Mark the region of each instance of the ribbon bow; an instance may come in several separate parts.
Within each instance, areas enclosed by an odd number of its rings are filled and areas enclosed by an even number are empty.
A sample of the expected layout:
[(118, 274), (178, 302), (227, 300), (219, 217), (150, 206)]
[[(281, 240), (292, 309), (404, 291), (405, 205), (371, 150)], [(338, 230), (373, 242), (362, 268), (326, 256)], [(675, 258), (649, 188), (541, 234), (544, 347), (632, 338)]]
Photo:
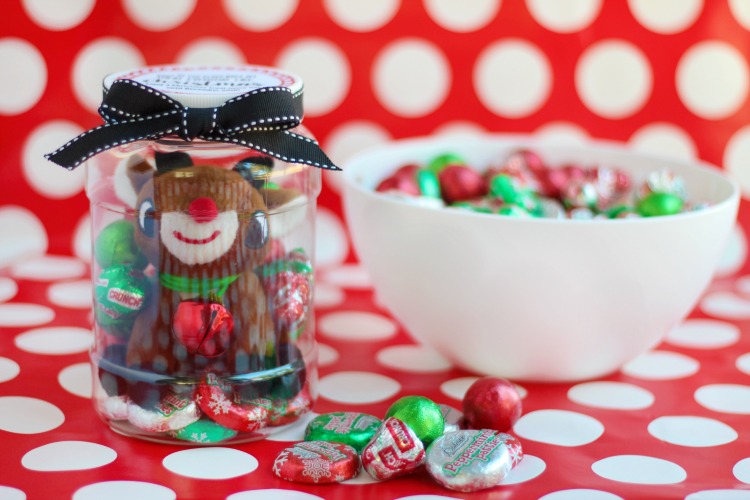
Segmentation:
[(52, 153), (45, 155), (47, 159), (71, 170), (95, 154), (117, 146), (137, 141), (175, 135), (186, 141), (198, 138), (206, 141), (235, 143), (290, 163), (302, 163), (329, 170), (340, 170), (326, 155), (315, 140), (289, 131), (302, 122), (302, 94), (295, 94), (287, 87), (265, 87), (256, 89), (230, 99), (220, 106), (212, 108), (189, 108), (155, 89), (132, 80), (120, 79), (111, 85), (98, 111), (105, 123), (78, 136)]

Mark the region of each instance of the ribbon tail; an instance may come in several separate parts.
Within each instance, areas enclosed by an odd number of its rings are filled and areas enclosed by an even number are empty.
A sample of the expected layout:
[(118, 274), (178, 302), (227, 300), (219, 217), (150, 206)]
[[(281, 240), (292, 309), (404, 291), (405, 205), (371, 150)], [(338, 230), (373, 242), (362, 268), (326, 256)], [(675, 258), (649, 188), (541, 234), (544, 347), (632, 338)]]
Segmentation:
[(201, 137), (207, 140), (237, 143), (256, 150), (289, 163), (298, 163), (305, 164), (328, 170), (337, 171), (341, 170), (323, 151), (315, 140), (286, 130), (274, 131), (250, 131), (241, 132), (230, 136), (221, 136)]
[(66, 168), (71, 171), (89, 158), (103, 151), (122, 145), (144, 139), (161, 137), (173, 132), (178, 125), (173, 124), (180, 121), (176, 114), (164, 114), (154, 119), (150, 118), (134, 119), (120, 122), (104, 124), (81, 134), (56, 150), (45, 155), (48, 160)]

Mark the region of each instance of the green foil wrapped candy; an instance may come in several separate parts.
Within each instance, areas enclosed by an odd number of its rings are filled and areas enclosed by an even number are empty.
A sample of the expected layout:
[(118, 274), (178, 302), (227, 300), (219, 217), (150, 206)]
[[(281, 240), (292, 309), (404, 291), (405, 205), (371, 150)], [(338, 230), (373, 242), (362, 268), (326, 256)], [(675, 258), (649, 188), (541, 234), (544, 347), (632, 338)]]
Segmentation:
[(102, 326), (121, 326), (133, 319), (143, 307), (145, 301), (148, 282), (142, 272), (129, 265), (116, 265), (103, 270), (99, 275), (95, 284), (96, 307), (95, 311), (96, 321)]
[(94, 258), (101, 268), (107, 268), (114, 265), (131, 264), (141, 269), (147, 264), (145, 257), (140, 251), (134, 237), (134, 227), (131, 222), (124, 220), (118, 220), (108, 225), (100, 232), (95, 241), (94, 250)]
[(434, 440), (443, 434), (445, 425), (443, 414), (439, 405), (426, 397), (418, 396), (406, 396), (393, 403), (386, 413), (385, 419), (392, 417), (399, 419), (412, 429), (426, 447)]
[(323, 441), (343, 443), (348, 445), (360, 452), (371, 439), (382, 423), (379, 419), (369, 414), (353, 412), (334, 412), (317, 416), (309, 422), (305, 432), (305, 441)]

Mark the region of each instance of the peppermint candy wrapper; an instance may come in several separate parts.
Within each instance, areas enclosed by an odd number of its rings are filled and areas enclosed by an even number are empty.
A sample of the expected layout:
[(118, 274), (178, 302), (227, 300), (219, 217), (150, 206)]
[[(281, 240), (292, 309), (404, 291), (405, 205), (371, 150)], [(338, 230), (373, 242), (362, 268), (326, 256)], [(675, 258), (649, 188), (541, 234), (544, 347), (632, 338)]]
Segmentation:
[(278, 477), (293, 482), (312, 484), (321, 484), (341, 482), (355, 477), (359, 471), (360, 462), (356, 450), (346, 444), (321, 441), (304, 441), (282, 450), (273, 463), (273, 472)]
[(343, 443), (351, 446), (359, 452), (365, 447), (375, 434), (382, 423), (380, 419), (368, 414), (353, 412), (334, 412), (317, 416), (309, 422), (305, 432), (305, 441), (319, 440)]
[(414, 432), (405, 423), (394, 417), (385, 420), (371, 440), (362, 451), (361, 458), (363, 467), (371, 477), (377, 480), (383, 480), (398, 477), (414, 471), (424, 463), (425, 457), (424, 445)]
[(496, 486), (507, 474), (515, 466), (522, 460), (523, 454), (520, 442), (512, 436), (489, 429), (458, 431), (446, 434), (434, 441), (427, 450), (426, 459), (426, 469), (436, 482), (449, 489), (464, 492), (472, 492)]
[(238, 403), (227, 397), (227, 392), (215, 374), (209, 373), (205, 381), (201, 383), (197, 391), (196, 402), (208, 417), (224, 427), (241, 432), (254, 432), (268, 425), (272, 403), (271, 399), (259, 398), (243, 403)]
[(186, 397), (172, 393), (167, 393), (156, 406), (150, 409), (143, 407), (132, 401), (127, 402), (127, 417), (129, 422), (139, 429), (154, 433), (161, 433), (180, 429), (198, 421), (201, 416), (200, 410), (194, 401)]

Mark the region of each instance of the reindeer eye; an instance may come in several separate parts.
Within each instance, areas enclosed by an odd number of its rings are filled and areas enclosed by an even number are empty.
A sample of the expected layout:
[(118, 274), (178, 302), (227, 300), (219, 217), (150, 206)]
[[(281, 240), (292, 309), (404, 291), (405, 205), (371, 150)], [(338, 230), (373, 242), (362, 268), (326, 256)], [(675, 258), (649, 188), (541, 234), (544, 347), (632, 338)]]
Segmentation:
[(138, 225), (143, 234), (149, 237), (155, 237), (155, 222), (154, 215), (155, 213), (153, 201), (150, 199), (145, 199), (140, 203), (138, 210)]
[(256, 211), (252, 216), (249, 225), (247, 235), (245, 239), (245, 244), (248, 248), (255, 249), (262, 248), (267, 243), (269, 236), (269, 231), (267, 218), (265, 212), (261, 211)]

